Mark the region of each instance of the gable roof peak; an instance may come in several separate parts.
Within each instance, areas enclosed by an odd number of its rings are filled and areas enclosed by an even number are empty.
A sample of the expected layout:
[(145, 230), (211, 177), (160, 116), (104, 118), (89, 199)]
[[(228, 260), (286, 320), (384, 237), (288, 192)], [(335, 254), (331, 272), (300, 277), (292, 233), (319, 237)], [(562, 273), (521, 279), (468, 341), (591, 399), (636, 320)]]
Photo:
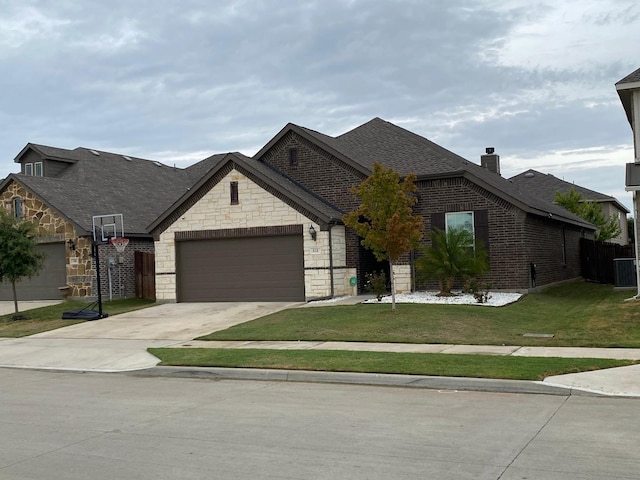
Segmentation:
[(615, 83), (616, 87), (627, 84), (640, 82), (640, 68), (638, 68), (638, 69), (629, 74), (617, 82)]

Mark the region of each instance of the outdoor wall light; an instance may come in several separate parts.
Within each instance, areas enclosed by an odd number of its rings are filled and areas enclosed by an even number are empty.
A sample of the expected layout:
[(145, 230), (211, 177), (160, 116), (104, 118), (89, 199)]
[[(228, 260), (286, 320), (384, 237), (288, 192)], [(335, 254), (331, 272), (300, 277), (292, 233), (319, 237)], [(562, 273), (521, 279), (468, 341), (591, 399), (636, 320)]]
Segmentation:
[(316, 241), (317, 235), (317, 233), (312, 224), (309, 229), (309, 233), (313, 241)]
[(70, 238), (67, 242), (68, 246), (70, 251), (75, 251), (76, 247), (74, 241), (71, 239)]

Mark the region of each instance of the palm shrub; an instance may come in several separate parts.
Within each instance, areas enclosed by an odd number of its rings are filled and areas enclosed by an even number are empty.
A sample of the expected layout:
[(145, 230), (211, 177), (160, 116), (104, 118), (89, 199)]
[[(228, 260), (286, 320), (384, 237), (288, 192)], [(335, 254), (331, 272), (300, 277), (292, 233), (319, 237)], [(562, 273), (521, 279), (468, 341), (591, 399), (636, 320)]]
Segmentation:
[(488, 257), (486, 250), (478, 241), (473, 248), (474, 239), (472, 234), (466, 230), (451, 228), (446, 231), (434, 228), (430, 235), (432, 245), (424, 250), (424, 255), (416, 260), (416, 269), (421, 280), (434, 279), (438, 281), (440, 290), (438, 296), (451, 296), (451, 291), (457, 279), (462, 279), (472, 276), (478, 276), (487, 272), (489, 268)]

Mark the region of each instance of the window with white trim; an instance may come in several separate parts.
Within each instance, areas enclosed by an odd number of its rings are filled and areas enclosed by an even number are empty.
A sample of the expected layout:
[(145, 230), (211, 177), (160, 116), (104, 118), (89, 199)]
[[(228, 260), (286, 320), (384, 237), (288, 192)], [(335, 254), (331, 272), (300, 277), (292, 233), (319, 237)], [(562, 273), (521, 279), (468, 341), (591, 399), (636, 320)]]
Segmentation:
[(41, 162), (35, 162), (34, 167), (34, 176), (43, 176), (43, 163)]
[(469, 232), (473, 238), (473, 243), (468, 247), (475, 248), (475, 238), (474, 217), (474, 213), (471, 211), (466, 211), (464, 212), (447, 212), (445, 216), (445, 224), (446, 232), (453, 228), (460, 230), (465, 230)]
[(31, 163), (26, 163), (24, 166), (24, 171), (25, 175), (33, 175), (33, 164)]

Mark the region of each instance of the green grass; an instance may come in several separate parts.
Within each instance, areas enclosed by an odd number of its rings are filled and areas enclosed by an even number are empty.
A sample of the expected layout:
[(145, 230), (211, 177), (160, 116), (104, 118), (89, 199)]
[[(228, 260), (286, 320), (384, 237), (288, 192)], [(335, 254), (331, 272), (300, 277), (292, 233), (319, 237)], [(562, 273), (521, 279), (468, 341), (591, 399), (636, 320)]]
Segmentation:
[[(0, 337), (10, 337), (14, 338), (27, 336), (46, 331), (52, 330), (77, 323), (83, 322), (85, 320), (62, 320), (61, 317), (64, 311), (83, 308), (87, 306), (87, 302), (69, 301), (55, 305), (28, 310), (26, 310), (20, 313), (29, 317), (24, 320), (12, 320), (13, 314), (9, 314), (0, 316)], [(109, 302), (103, 302), (103, 311), (110, 315), (114, 315), (147, 307), (155, 304), (154, 300), (132, 299), (125, 299), (123, 300), (116, 300)]]
[(634, 364), (634, 361), (581, 358), (551, 358), (442, 354), (398, 353), (335, 351), (237, 349), (199, 348), (152, 348), (148, 351), (162, 360), (162, 365), (243, 368), (262, 368), (325, 371), (384, 373), (444, 376), (529, 380), (541, 380), (548, 376), (594, 370)]
[[(385, 342), (547, 346), (616, 347), (640, 348), (640, 302), (624, 302), (633, 292), (614, 292), (612, 286), (582, 282), (573, 282), (551, 288), (542, 293), (529, 294), (516, 303), (501, 307), (489, 307), (477, 305), (440, 305), (398, 304), (396, 312), (392, 312), (389, 304), (373, 304), (289, 309), (201, 337), (200, 340), (284, 340)], [(523, 338), (524, 333), (542, 333), (555, 334), (553, 338)]]

